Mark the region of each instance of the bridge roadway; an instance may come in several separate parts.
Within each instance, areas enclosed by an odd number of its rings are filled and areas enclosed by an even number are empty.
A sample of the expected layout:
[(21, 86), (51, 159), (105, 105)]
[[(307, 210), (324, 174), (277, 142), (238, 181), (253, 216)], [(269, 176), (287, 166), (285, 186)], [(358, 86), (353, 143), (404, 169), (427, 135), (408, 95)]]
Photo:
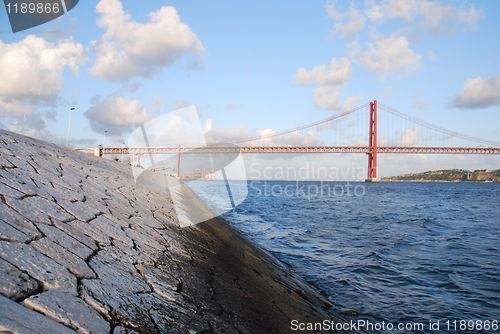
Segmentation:
[[(130, 154), (134, 155), (157, 154), (224, 154), (240, 152), (244, 154), (286, 154), (309, 153), (363, 153), (367, 154), (371, 153), (372, 148), (368, 146), (240, 146), (228, 146), (182, 147), (175, 146), (173, 147), (138, 147), (134, 148), (130, 147), (108, 147), (101, 149), (103, 154)], [(493, 155), (500, 154), (500, 148), (496, 147), (411, 147), (389, 146), (377, 146), (377, 153), (404, 154), (486, 154)]]

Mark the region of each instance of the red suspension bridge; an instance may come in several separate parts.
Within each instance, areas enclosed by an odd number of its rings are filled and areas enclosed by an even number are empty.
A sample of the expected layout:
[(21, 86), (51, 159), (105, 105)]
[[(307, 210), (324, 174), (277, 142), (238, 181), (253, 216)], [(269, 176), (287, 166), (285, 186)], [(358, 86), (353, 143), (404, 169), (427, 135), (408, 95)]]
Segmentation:
[(107, 147), (98, 149), (99, 154), (117, 155), (124, 154), (136, 156), (139, 166), (142, 155), (177, 155), (178, 175), (180, 175), (181, 154), (226, 154), (230, 153), (259, 154), (336, 153), (360, 153), (368, 155), (368, 179), (377, 179), (377, 154), (479, 154), (496, 155), (500, 154), (500, 143), (449, 130), (418, 119), (381, 103), (374, 101), (320, 121), (279, 132), (272, 130), (259, 131), (258, 135), (250, 136), (236, 140), (229, 140), (214, 133), (205, 133), (208, 139), (222, 144), (197, 147), (184, 146), (152, 147)]

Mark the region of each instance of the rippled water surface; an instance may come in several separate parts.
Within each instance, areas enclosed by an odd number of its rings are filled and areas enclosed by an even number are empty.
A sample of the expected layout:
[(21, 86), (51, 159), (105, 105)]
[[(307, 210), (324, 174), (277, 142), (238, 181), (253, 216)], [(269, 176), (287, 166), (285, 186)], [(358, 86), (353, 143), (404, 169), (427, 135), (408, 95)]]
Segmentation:
[[(500, 183), (350, 183), (350, 197), (346, 192), (347, 183), (291, 182), (258, 182), (240, 183), (241, 189), (248, 187), (249, 195), (240, 206), (224, 215), (237, 229), (293, 268), (297, 273), (323, 290), (339, 308), (357, 310), (360, 318), (390, 322), (421, 322), (455, 320), (500, 320)], [(214, 191), (214, 183), (206, 182), (197, 185), (196, 193), (216, 206), (218, 191)], [(315, 194), (315, 187), (323, 186), (324, 192)], [(219, 188), (225, 190), (224, 182), (215, 181)], [(336, 193), (327, 191), (337, 184)], [(357, 185), (357, 196), (352, 190)]]

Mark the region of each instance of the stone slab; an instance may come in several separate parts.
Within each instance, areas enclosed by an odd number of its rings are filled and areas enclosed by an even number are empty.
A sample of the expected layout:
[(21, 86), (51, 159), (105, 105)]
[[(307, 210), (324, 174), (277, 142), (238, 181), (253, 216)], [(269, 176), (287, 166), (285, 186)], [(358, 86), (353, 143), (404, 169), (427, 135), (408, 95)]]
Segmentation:
[[(93, 251), (97, 251), (98, 247), (95, 240), (89, 237), (83, 233), (83, 231), (70, 225), (69, 224), (55, 221), (53, 225), (63, 232), (81, 243)], [(58, 232), (54, 231), (56, 238), (59, 239)], [(80, 255), (80, 251), (74, 253), (77, 255)], [(59, 243), (63, 246), (65, 244)]]
[(110, 329), (110, 324), (102, 318), (103, 317), (81, 299), (64, 291), (56, 290), (51, 290), (31, 297), (23, 301), (22, 305), (44, 314), (56, 321), (81, 333), (90, 334), (94, 334), (109, 333)]
[(25, 334), (46, 333), (69, 334), (75, 334), (75, 331), (39, 313), (29, 309), (5, 297), (0, 295), (0, 332)]
[(61, 246), (49, 238), (44, 238), (31, 242), (30, 244), (34, 249), (55, 261), (56, 262), (65, 267), (74, 275), (78, 278), (96, 278), (95, 274), (89, 266), (82, 259)]
[(64, 210), (68, 212), (77, 219), (82, 221), (87, 222), (95, 218), (100, 212), (100, 211), (89, 205), (83, 202), (75, 201), (77, 202), (71, 202), (65, 199), (59, 198), (56, 203), (64, 209)]
[(8, 224), (2, 220), (0, 220), (0, 240), (10, 241), (15, 242), (26, 242), (30, 240), (28, 236), (12, 226)]
[[(56, 243), (70, 252), (81, 258), (82, 260), (86, 260), (93, 252), (97, 247), (92, 239), (86, 240), (86, 244), (85, 244), (69, 235), (58, 228), (54, 226), (49, 226), (42, 224), (38, 224), (37, 226), (40, 231), (52, 241)], [(80, 231), (80, 239), (83, 239), (81, 235), (82, 234)], [(68, 226), (64, 223), (63, 223), (59, 224)], [(86, 245), (89, 244), (92, 248)]]
[(49, 216), (60, 221), (69, 221), (75, 218), (64, 211), (55, 202), (39, 196), (34, 196), (32, 197), (28, 197), (22, 200), (14, 200), (6, 199), (6, 203), (15, 210), (32, 222), (37, 222), (50, 225), (51, 223)]
[(22, 216), (11, 208), (6, 205), (2, 202), (0, 202), (0, 216), (3, 221), (18, 230), (25, 234), (29, 239), (27, 240), (33, 240), (42, 236), (33, 223), (32, 223), (27, 219)]
[(22, 272), (14, 266), (8, 262), (0, 258), (0, 282), (2, 282), (0, 285), (0, 294), (13, 300), (17, 300), (25, 298), (29, 295), (32, 294), (38, 290), (38, 285), (36, 281), (28, 275)]
[(103, 246), (110, 245), (111, 243), (110, 237), (102, 232), (101, 230), (97, 229), (93, 226), (88, 223), (86, 223), (79, 221), (73, 221), (66, 224), (75, 230), (79, 230), (84, 235), (92, 239), (96, 242)]
[(103, 215), (89, 222), (89, 225), (94, 229), (96, 229), (109, 237), (120, 241), (132, 247), (134, 244), (128, 235), (123, 231), (123, 227), (113, 222)]
[(7, 261), (37, 280), (42, 283), (42, 290), (58, 289), (65, 290), (70, 292), (76, 294), (76, 277), (70, 273), (67, 269), (56, 262), (37, 251), (29, 245), (20, 243), (0, 241), (0, 257)]
[(140, 333), (132, 329), (131, 329), (124, 327), (118, 326), (114, 328), (113, 334), (140, 334)]
[(2, 181), (0, 178), (0, 194), (5, 195), (3, 196), (9, 197), (15, 199), (21, 199), (25, 196), (27, 196), (25, 194), (1, 182)]

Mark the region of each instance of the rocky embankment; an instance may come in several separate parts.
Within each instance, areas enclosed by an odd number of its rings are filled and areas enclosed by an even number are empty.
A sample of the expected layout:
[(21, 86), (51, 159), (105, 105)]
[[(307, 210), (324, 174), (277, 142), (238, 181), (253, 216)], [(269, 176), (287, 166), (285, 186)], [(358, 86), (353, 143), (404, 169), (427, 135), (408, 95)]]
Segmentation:
[[(327, 303), (314, 291), (272, 257), (250, 244), (222, 222), (216, 219), (181, 229), (168, 191), (159, 187), (140, 186), (135, 183), (128, 166), (65, 149), (58, 146), (0, 130), (0, 331), (29, 333), (288, 333), (292, 318), (302, 322), (320, 322), (326, 319), (338, 320), (326, 311)], [(186, 201), (201, 206), (195, 195), (187, 195)]]
[(382, 177), (380, 181), (401, 181), (430, 182), (500, 182), (500, 170), (475, 170), (453, 169), (448, 169), (446, 170), (439, 170), (416, 173), (405, 174), (397, 176)]

